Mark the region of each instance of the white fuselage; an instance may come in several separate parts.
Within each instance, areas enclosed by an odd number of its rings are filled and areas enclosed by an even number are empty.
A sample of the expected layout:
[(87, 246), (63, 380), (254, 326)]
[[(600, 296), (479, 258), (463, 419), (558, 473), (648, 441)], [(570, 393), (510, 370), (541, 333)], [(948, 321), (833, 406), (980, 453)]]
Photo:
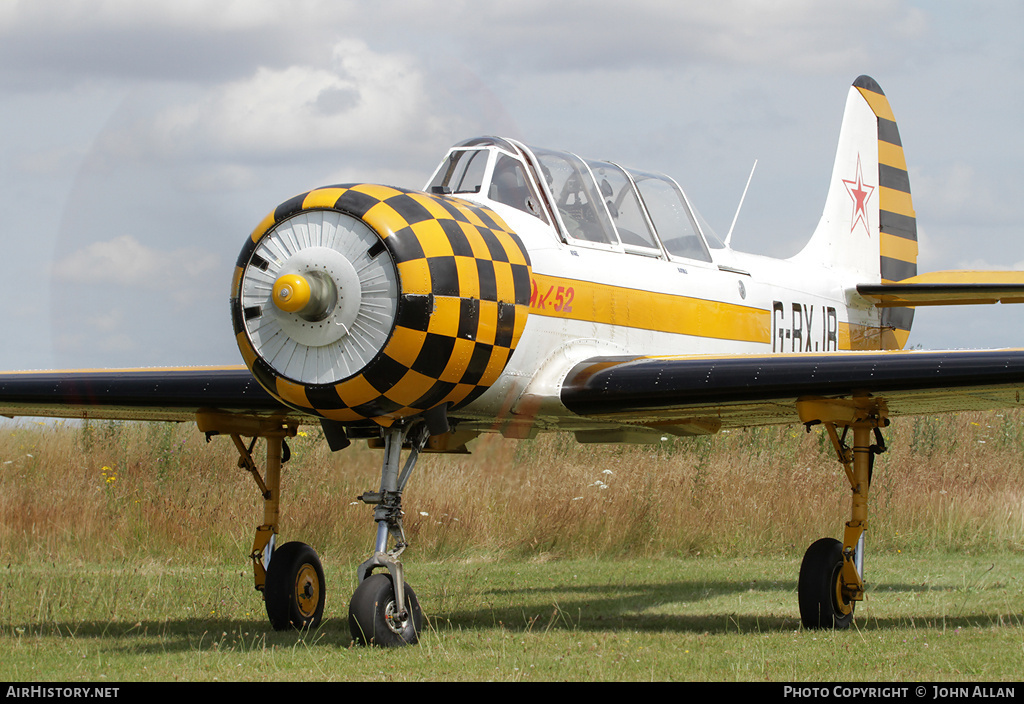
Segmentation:
[(514, 208), (479, 199), (502, 216), (522, 240), (530, 256), (534, 280), (530, 313), (523, 336), (498, 382), (459, 415), (515, 420), (518, 415), (531, 427), (573, 429), (595, 426), (565, 409), (559, 401), (559, 387), (573, 365), (591, 357), (810, 352), (850, 349), (850, 328), (870, 326), (877, 315), (866, 301), (850, 294), (825, 267), (720, 249), (711, 250), (713, 262), (689, 261), (649, 256), (561, 241), (555, 229)]
[[(879, 311), (857, 293), (856, 285), (880, 281), (880, 202), (891, 190), (877, 187), (871, 176), (879, 173), (877, 116), (855, 88), (850, 95), (828, 196), (821, 220), (801, 253), (784, 260), (737, 252), (718, 241), (701, 220), (676, 182), (665, 175), (625, 168), (611, 162), (582, 159), (575, 154), (535, 148), (503, 138), (479, 138), (454, 146), (429, 183), (426, 190), (478, 203), (497, 213), (520, 238), (532, 265), (532, 295), (524, 333), (498, 382), (459, 415), (502, 420), (502, 427), (513, 425), (572, 428), (594, 425), (566, 410), (558, 400), (562, 382), (575, 364), (594, 357), (723, 354), (808, 353), (902, 347), (907, 338), (881, 325)], [(917, 256), (915, 241), (904, 255), (894, 250), (888, 254), (911, 261)]]

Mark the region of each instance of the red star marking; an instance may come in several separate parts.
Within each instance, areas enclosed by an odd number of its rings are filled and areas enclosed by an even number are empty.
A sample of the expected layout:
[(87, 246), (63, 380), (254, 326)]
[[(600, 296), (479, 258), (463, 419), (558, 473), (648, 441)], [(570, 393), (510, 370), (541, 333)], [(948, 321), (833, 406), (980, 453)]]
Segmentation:
[(856, 180), (850, 180), (842, 179), (848, 193), (853, 201), (851, 232), (862, 222), (866, 231), (869, 236), (871, 232), (866, 206), (876, 187), (865, 184), (863, 179), (860, 155), (858, 154), (856, 174)]

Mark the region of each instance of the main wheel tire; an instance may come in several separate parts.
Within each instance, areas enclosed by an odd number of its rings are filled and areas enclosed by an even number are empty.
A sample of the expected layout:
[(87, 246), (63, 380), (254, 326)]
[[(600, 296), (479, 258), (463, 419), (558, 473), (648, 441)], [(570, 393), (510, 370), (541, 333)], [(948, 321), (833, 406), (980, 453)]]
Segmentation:
[(415, 644), (423, 625), (423, 617), (416, 595), (407, 583), (403, 586), (408, 617), (400, 620), (395, 612), (395, 592), (391, 574), (379, 573), (370, 576), (361, 583), (353, 595), (349, 610), (349, 624), (353, 639), (359, 644), (393, 647)]
[(313, 629), (319, 625), (323, 614), (325, 602), (325, 581), (323, 569), (314, 548), (300, 542), (289, 542), (276, 549), (272, 554), (264, 589), (265, 606), (270, 621), (274, 630), (303, 629)]
[(846, 600), (842, 592), (841, 575), (844, 561), (841, 542), (832, 538), (823, 538), (812, 544), (805, 553), (800, 569), (798, 585), (798, 598), (802, 624), (809, 629), (845, 629), (852, 623), (855, 602)]

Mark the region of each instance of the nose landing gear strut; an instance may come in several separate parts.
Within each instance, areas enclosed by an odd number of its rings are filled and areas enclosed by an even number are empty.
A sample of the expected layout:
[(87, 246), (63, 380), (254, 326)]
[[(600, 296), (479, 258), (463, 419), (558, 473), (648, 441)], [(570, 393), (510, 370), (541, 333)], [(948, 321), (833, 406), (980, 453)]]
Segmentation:
[[(396, 646), (416, 643), (423, 624), (422, 612), (415, 594), (404, 579), (404, 569), (399, 557), (407, 546), (402, 521), (402, 493), (430, 434), (425, 422), (408, 428), (394, 427), (384, 430), (384, 454), (381, 483), (379, 492), (366, 492), (360, 498), (364, 503), (375, 505), (374, 520), (378, 523), (374, 554), (357, 568), (359, 584), (350, 602), (349, 623), (353, 639), (358, 643), (385, 646)], [(406, 441), (410, 447), (410, 453), (400, 471), (401, 450)], [(386, 569), (385, 573), (372, 574), (376, 568)], [(394, 548), (388, 549), (389, 537), (394, 541)]]

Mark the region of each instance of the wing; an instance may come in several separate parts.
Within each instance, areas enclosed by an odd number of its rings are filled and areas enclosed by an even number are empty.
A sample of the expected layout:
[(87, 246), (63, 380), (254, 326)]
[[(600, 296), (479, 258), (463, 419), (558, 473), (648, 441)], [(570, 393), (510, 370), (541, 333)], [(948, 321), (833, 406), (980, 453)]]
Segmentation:
[(572, 412), (595, 419), (645, 425), (684, 435), (714, 432), (723, 427), (800, 422), (796, 401), (818, 398), (848, 398), (869, 395), (886, 405), (889, 415), (934, 413), (961, 410), (981, 410), (1019, 406), (1024, 383), (1024, 350), (1002, 350), (925, 352), (921, 351), (865, 352), (818, 354), (641, 357), (605, 357), (586, 360), (571, 369), (561, 389), (561, 401)]
[(198, 412), (218, 412), (251, 416), (272, 416), (299, 415), (283, 406), (260, 386), (246, 367), (193, 367), (114, 370), (11, 372), (0, 374), (0, 415), (129, 420), (194, 421)]

